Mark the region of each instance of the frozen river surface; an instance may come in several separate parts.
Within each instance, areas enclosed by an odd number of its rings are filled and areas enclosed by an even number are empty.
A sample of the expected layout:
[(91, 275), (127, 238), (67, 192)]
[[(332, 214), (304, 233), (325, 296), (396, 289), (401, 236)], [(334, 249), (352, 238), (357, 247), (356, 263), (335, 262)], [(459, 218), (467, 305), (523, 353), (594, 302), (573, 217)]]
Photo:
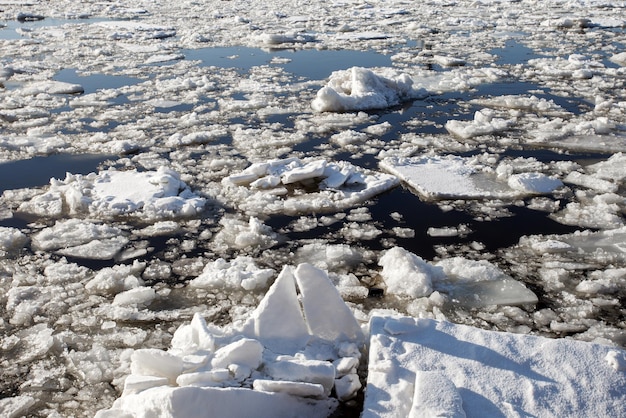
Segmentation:
[[(589, 0), (531, 1), (360, 1), (140, 1), (94, 2), (0, 1), (0, 415), (14, 417), (111, 416), (193, 416), (209, 407), (221, 416), (283, 416), (359, 416), (424, 416), (444, 407), (448, 416), (480, 416), (488, 400), (492, 416), (596, 416), (625, 414), (626, 269), (626, 3)], [(497, 363), (521, 380), (508, 386), (506, 377), (462, 364), (468, 349), (488, 368)], [(557, 372), (575, 359), (588, 360), (586, 368)], [(417, 371), (408, 359), (418, 354), (430, 362)], [(585, 403), (562, 401), (562, 391), (589, 400)], [(439, 336), (445, 341), (467, 340), (466, 345), (437, 345)], [(433, 387), (443, 388), (434, 406)]]

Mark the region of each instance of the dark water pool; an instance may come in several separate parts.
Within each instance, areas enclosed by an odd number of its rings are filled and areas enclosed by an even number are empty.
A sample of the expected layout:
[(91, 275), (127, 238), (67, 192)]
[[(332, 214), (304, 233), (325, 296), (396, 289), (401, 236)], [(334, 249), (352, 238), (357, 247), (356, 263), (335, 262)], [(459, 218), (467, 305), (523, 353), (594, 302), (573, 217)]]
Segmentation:
[[(371, 51), (337, 50), (265, 50), (260, 48), (242, 47), (219, 47), (217, 48), (187, 49), (183, 51), (187, 60), (200, 60), (202, 65), (226, 68), (237, 68), (243, 71), (247, 71), (254, 66), (267, 65), (276, 65), (297, 76), (313, 80), (321, 80), (329, 76), (331, 72), (356, 66), (368, 67), (391, 66), (391, 57)], [(280, 62), (272, 63), (272, 59), (287, 59), (290, 62)]]
[(59, 154), (49, 156), (35, 157), (29, 159), (13, 161), (0, 164), (0, 194), (6, 190), (44, 186), (48, 184), (51, 178), (64, 179), (66, 172), (70, 172), (74, 174), (87, 174), (91, 172), (97, 171), (99, 165), (104, 162), (112, 158), (113, 156), (88, 154), (81, 155)]

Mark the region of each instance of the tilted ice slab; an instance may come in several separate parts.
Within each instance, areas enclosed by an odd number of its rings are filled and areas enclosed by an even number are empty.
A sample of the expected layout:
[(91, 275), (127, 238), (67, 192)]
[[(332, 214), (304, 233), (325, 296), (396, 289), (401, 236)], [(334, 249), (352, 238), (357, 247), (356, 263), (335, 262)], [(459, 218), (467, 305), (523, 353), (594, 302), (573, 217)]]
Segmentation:
[(425, 95), (425, 90), (413, 88), (413, 79), (406, 73), (397, 73), (394, 69), (384, 68), (376, 71), (360, 67), (353, 67), (349, 69), (333, 72), (326, 86), (319, 90), (311, 105), (316, 112), (361, 110), (372, 109), (381, 109), (397, 105), (404, 101), (415, 99)]
[[(229, 176), (221, 183), (226, 187), (237, 187), (236, 191), (222, 190), (223, 194), (237, 198), (240, 209), (257, 213), (282, 213), (293, 214), (314, 211), (329, 211), (346, 209), (394, 187), (400, 182), (392, 175), (374, 172), (353, 165), (344, 161), (332, 163), (322, 159), (303, 161), (297, 158), (289, 158), (258, 163), (254, 163), (241, 172)], [(289, 191), (296, 188), (297, 192)], [(305, 187), (305, 191), (299, 190)]]
[(404, 317), (375, 317), (370, 320), (370, 344), (367, 389), (363, 413), (363, 418), (444, 416), (448, 417), (523, 416), (626, 416), (626, 352), (617, 348), (565, 339), (549, 339), (541, 337), (489, 331), (442, 321)]
[(206, 200), (192, 192), (175, 171), (162, 167), (155, 171), (139, 172), (135, 170), (127, 171), (108, 170), (83, 176), (67, 174), (65, 180), (51, 179), (49, 190), (20, 205), (19, 211), (42, 216), (60, 217), (68, 210), (70, 215), (85, 214), (107, 217), (121, 215), (141, 216), (146, 219), (192, 216), (202, 211)]
[(505, 182), (497, 178), (495, 174), (491, 174), (479, 171), (481, 167), (472, 164), (470, 159), (449, 155), (447, 156), (429, 156), (406, 158), (390, 158), (383, 160), (380, 164), (381, 168), (397, 176), (423, 196), (429, 199), (462, 198), (513, 198), (526, 195), (550, 193), (563, 185), (561, 181), (540, 173), (522, 173), (509, 176)]
[[(246, 324), (240, 329), (233, 328), (221, 329), (207, 324), (197, 313), (189, 324), (182, 325), (174, 334), (170, 350), (138, 349), (131, 355), (131, 373), (126, 379), (122, 396), (116, 400), (111, 409), (97, 412), (96, 418), (129, 416), (140, 417), (157, 416), (182, 418), (203, 416), (209, 411), (216, 416), (241, 417), (326, 417), (336, 409), (339, 400), (350, 400), (361, 387), (356, 370), (360, 362), (360, 350), (365, 338), (358, 323), (325, 272), (307, 264), (301, 264), (295, 268), (286, 265)], [(329, 396), (334, 391), (336, 397)]]

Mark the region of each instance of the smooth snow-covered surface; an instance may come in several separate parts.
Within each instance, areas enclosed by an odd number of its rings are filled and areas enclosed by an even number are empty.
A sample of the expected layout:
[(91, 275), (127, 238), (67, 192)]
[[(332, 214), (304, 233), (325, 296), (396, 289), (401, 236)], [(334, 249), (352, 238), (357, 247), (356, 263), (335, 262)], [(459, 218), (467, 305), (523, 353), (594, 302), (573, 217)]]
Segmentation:
[[(0, 1), (0, 415), (12, 417), (109, 416), (150, 416), (156, 410), (184, 417), (213, 407), (218, 415), (357, 416), (365, 405), (368, 412), (404, 407), (403, 415), (420, 416), (445, 407), (451, 416), (472, 416), (480, 406), (499, 416), (601, 415), (611, 396), (623, 398), (626, 280), (626, 76), (624, 3), (593, 0), (529, 1), (471, 0), (293, 2), (119, 0), (115, 2)], [(428, 346), (433, 326), (464, 342), (451, 347)], [(407, 371), (392, 369), (405, 358), (429, 352), (428, 363)], [(512, 380), (495, 389), (486, 377), (507, 374), (525, 379), (517, 388)], [(605, 386), (622, 381), (622, 389), (590, 392), (585, 385)], [(574, 356), (560, 376), (551, 364)]]
[(374, 317), (370, 324), (370, 362), (367, 394), (362, 417), (420, 417), (443, 416), (447, 417), (572, 416), (624, 416), (626, 412), (626, 375), (615, 360), (625, 362), (624, 353), (607, 346), (556, 339), (480, 330), (470, 327), (442, 321), (404, 317)]

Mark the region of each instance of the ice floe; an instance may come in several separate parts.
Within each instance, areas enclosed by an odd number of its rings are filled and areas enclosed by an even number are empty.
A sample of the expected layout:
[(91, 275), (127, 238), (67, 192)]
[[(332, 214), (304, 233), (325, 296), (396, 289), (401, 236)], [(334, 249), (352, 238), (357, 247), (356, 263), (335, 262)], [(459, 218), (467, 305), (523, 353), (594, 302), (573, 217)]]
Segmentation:
[(107, 217), (122, 215), (139, 216), (145, 219), (191, 216), (203, 211), (205, 200), (192, 192), (175, 171), (163, 168), (153, 171), (118, 171), (112, 170), (82, 175), (67, 174), (64, 180), (52, 179), (48, 190), (21, 204), (19, 211), (40, 216), (59, 217), (65, 215), (77, 215), (84, 214)]
[(293, 214), (317, 211), (334, 211), (349, 208), (396, 186), (398, 182), (397, 177), (363, 169), (346, 162), (328, 162), (322, 159), (303, 161), (297, 158), (288, 158), (252, 164), (241, 172), (228, 176), (223, 183), (225, 187), (236, 187), (238, 193), (244, 192), (244, 196), (238, 197), (238, 203), (241, 208), (252, 213), (282, 213)]
[(380, 162), (381, 168), (396, 175), (423, 196), (428, 199), (457, 198), (511, 198), (526, 195), (551, 193), (564, 185), (562, 181), (537, 172), (530, 172), (505, 176), (506, 183), (492, 171), (483, 170), (484, 166), (476, 159), (450, 156), (429, 156), (405, 158), (388, 158)]
[(478, 261), (466, 259), (460, 257), (450, 258), (434, 263), (427, 262), (420, 257), (400, 247), (394, 247), (384, 253), (378, 262), (383, 268), (381, 274), (387, 293), (403, 297), (419, 298), (428, 297), (437, 291), (436, 298), (447, 295), (452, 303), (456, 303), (466, 307), (498, 305), (535, 304), (538, 300), (536, 295), (522, 284), (506, 274), (496, 266), (485, 260)]

